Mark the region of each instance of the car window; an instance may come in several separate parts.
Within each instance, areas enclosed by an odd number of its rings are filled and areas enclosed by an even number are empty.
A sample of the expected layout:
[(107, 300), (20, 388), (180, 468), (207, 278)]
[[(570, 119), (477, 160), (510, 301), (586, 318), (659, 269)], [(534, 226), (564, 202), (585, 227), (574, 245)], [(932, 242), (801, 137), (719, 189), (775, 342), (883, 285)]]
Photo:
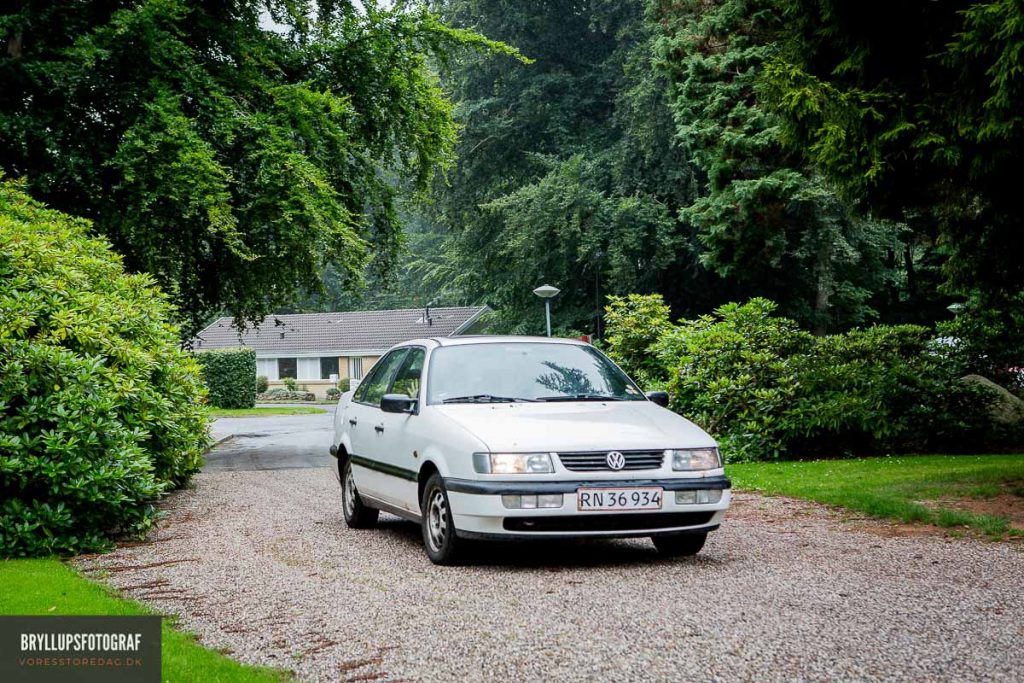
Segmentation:
[(376, 363), (370, 373), (363, 381), (356, 395), (356, 400), (361, 403), (365, 403), (379, 406), (381, 400), (407, 351), (404, 347), (387, 354)]
[(610, 399), (615, 400), (646, 400), (639, 388), (620, 370), (597, 350), (590, 346), (545, 342), (490, 342), (437, 348), (432, 352), (430, 378), (427, 389), (427, 403), (515, 400), (525, 401)]
[(425, 350), (421, 348), (412, 348), (406, 356), (392, 383), (391, 393), (402, 394), (414, 398), (418, 397), (425, 355)]

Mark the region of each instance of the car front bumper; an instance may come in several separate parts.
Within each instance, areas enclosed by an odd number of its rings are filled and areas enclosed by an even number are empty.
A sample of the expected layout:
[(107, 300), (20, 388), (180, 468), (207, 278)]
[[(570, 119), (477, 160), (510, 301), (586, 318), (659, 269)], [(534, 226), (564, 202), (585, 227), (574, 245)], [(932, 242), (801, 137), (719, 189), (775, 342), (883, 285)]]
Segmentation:
[[(445, 483), (456, 528), (460, 537), (498, 540), (584, 537), (595, 538), (613, 538), (681, 533), (701, 533), (716, 529), (723, 519), (730, 502), (730, 482), (725, 476), (712, 477), (637, 480), (557, 481), (530, 482), (504, 481), (479, 481), (448, 478)], [(577, 509), (577, 488), (602, 488), (661, 487), (664, 491), (661, 509), (656, 511), (625, 510), (613, 512), (581, 511)], [(558, 508), (526, 509), (511, 509), (504, 506), (501, 495), (538, 495), (562, 493), (562, 506)], [(722, 490), (721, 500), (712, 504), (676, 504), (674, 492), (700, 489)]]

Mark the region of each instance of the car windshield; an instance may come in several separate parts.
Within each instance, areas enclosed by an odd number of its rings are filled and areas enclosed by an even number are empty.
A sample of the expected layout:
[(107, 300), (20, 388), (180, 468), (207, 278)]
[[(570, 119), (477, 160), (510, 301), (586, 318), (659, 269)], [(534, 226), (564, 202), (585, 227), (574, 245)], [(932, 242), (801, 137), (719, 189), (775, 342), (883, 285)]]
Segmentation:
[(480, 403), (534, 401), (645, 400), (643, 394), (627, 376), (597, 350), (589, 346), (539, 342), (497, 342), (442, 347), (434, 350), (431, 356), (427, 403)]

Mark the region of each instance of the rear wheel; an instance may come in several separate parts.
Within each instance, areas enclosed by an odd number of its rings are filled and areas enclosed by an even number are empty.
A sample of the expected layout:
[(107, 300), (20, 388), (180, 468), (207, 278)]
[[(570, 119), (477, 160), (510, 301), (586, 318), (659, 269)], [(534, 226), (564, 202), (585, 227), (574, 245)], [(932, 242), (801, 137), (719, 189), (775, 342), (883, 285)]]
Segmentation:
[(457, 565), (464, 552), (465, 541), (457, 537), (450, 506), (442, 478), (438, 473), (434, 473), (428, 480), (424, 488), (421, 504), (422, 518), (422, 533), (427, 555), (432, 562), (439, 565)]
[(690, 533), (653, 536), (652, 540), (659, 553), (667, 557), (693, 556), (700, 552), (706, 541), (707, 533)]
[(350, 459), (347, 459), (343, 467), (342, 474), (342, 496), (344, 519), (349, 528), (368, 528), (376, 524), (379, 514), (379, 510), (366, 506), (362, 501), (356, 488)]

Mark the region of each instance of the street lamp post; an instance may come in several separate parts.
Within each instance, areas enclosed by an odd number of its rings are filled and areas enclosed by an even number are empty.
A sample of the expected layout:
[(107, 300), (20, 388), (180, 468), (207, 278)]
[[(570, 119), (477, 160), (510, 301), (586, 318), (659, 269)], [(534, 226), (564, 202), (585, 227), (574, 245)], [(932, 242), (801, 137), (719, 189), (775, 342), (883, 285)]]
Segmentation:
[(548, 285), (543, 285), (533, 290), (534, 294), (544, 299), (545, 303), (547, 337), (551, 337), (551, 322), (550, 303), (551, 299), (559, 294), (560, 290), (555, 287)]

